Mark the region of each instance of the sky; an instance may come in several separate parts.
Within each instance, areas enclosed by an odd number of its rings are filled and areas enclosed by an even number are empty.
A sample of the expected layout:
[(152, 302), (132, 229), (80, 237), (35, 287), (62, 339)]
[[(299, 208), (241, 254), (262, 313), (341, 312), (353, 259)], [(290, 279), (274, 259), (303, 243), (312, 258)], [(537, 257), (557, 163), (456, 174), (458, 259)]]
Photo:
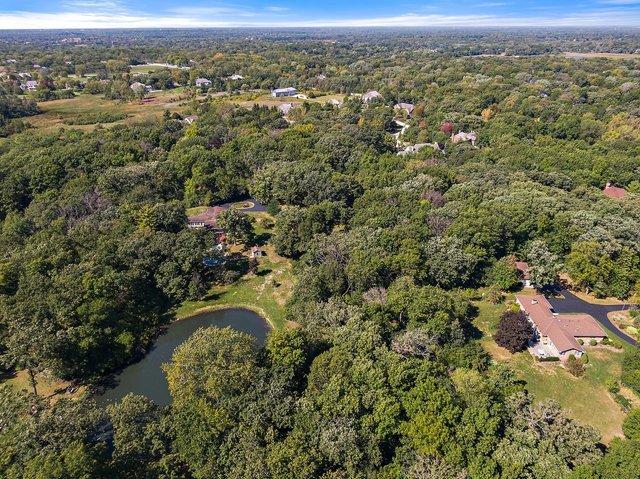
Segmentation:
[(472, 27), (546, 26), (551, 27), (581, 26), (585, 27), (630, 26), (640, 27), (640, 0), (459, 0), (450, 2), (431, 0), (424, 1), (402, 0), (219, 0), (0, 0), (0, 29), (53, 28), (69, 29), (92, 28), (249, 27), (374, 27), (378, 26), (435, 27), (453, 26)]

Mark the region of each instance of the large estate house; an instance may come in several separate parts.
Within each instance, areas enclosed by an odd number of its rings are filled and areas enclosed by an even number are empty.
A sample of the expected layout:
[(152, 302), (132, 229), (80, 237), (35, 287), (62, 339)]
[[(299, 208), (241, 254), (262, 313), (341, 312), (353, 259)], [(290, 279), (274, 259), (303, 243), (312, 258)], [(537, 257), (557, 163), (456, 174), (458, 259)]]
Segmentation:
[(295, 96), (297, 93), (297, 89), (292, 87), (286, 87), (288, 88), (284, 88), (274, 89), (272, 92), (272, 96), (275, 97), (282, 97)]
[(592, 316), (585, 314), (557, 314), (547, 299), (542, 295), (516, 295), (516, 301), (534, 327), (538, 343), (533, 345), (531, 349), (534, 355), (541, 357), (557, 357), (565, 361), (571, 354), (579, 358), (585, 352), (584, 345), (593, 341), (599, 342), (606, 337), (606, 333)]
[(221, 232), (223, 231), (217, 226), (217, 218), (225, 208), (218, 206), (213, 207), (209, 207), (200, 213), (195, 215), (188, 216), (188, 228), (193, 229), (201, 229), (205, 228)]

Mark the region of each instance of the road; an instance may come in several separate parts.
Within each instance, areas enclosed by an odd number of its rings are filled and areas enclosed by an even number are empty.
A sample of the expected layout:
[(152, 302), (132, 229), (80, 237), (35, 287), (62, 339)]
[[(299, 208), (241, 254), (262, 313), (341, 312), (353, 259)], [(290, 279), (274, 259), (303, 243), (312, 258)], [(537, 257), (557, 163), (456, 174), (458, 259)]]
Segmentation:
[(581, 299), (565, 289), (554, 290), (554, 295), (562, 295), (564, 299), (557, 298), (550, 295), (546, 297), (556, 313), (585, 313), (590, 315), (619, 338), (629, 344), (635, 346), (639, 346), (635, 340), (618, 329), (608, 318), (607, 314), (614, 311), (618, 311), (622, 310), (622, 305), (600, 305), (587, 302)]

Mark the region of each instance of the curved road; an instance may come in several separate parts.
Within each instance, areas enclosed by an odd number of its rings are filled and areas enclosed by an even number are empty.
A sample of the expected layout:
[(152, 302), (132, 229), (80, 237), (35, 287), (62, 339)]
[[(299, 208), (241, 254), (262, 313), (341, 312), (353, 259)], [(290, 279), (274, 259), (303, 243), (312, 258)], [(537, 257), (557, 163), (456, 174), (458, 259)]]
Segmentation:
[[(607, 314), (614, 311), (618, 311), (622, 310), (622, 305), (600, 305), (587, 302), (579, 298), (565, 289), (554, 290), (554, 294), (559, 294), (565, 297), (562, 299), (551, 296), (546, 297), (556, 313), (585, 313), (590, 315), (619, 338), (631, 345), (638, 346), (638, 343), (615, 326), (608, 318)], [(628, 309), (629, 305), (624, 305), (625, 309)]]

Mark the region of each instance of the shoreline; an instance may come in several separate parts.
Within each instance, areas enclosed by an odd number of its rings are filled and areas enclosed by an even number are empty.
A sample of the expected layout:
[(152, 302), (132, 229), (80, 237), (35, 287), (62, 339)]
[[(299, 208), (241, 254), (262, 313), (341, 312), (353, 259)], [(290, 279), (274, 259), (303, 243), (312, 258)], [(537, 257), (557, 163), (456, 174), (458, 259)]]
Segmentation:
[(192, 318), (204, 313), (218, 311), (228, 309), (244, 309), (250, 311), (259, 316), (266, 322), (271, 330), (276, 330), (277, 328), (273, 322), (262, 308), (247, 304), (239, 304), (221, 303), (223, 304), (218, 304), (201, 307), (184, 315), (177, 316), (168, 324)]

